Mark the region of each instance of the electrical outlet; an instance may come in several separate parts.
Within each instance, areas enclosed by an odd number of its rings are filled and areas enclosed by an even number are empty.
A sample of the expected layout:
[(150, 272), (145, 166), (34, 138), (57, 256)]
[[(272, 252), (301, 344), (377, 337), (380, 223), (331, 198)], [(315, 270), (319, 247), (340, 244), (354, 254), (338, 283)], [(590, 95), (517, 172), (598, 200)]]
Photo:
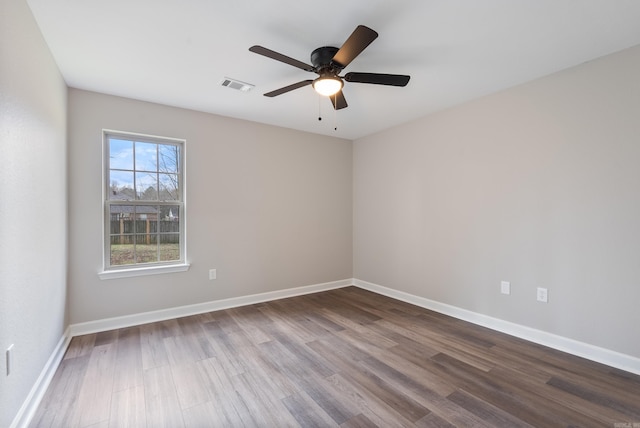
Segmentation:
[(510, 293), (510, 282), (506, 281), (501, 281), (501, 293), (507, 295), (511, 294)]
[(11, 371), (12, 365), (12, 352), (14, 345), (12, 345), (14, 344), (10, 345), (6, 351), (6, 376), (9, 376)]
[(538, 287), (537, 290), (537, 301), (547, 303), (548, 301), (548, 290), (545, 288)]
[(217, 273), (216, 269), (210, 269), (209, 272), (209, 279), (211, 280), (215, 280), (217, 277)]

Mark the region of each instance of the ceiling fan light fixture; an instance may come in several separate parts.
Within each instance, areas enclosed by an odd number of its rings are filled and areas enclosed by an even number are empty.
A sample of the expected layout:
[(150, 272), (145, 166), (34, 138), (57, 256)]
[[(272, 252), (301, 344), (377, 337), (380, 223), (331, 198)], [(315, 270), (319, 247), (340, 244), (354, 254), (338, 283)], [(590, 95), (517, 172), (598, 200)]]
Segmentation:
[(342, 90), (344, 82), (363, 83), (378, 85), (399, 86), (406, 86), (411, 76), (404, 75), (355, 72), (349, 72), (341, 78), (340, 73), (366, 48), (378, 37), (378, 33), (363, 25), (358, 25), (340, 48), (329, 46), (322, 46), (312, 51), (310, 57), (311, 65), (259, 45), (250, 46), (249, 51), (318, 75), (315, 81), (309, 78), (263, 94), (267, 97), (275, 97), (303, 87), (311, 85), (318, 94), (329, 98), (335, 111), (349, 107)]
[(321, 95), (326, 96), (331, 96), (335, 94), (341, 90), (343, 86), (343, 80), (336, 76), (321, 76), (313, 81), (313, 87), (315, 91)]

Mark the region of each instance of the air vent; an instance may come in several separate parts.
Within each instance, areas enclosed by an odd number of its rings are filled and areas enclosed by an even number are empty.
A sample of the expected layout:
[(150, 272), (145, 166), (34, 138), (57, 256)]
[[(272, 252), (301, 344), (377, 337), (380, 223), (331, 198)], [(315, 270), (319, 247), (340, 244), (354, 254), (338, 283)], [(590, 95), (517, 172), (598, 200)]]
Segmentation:
[(247, 92), (252, 89), (254, 85), (226, 77), (220, 82), (221, 86), (227, 87), (232, 89), (239, 90), (243, 92)]

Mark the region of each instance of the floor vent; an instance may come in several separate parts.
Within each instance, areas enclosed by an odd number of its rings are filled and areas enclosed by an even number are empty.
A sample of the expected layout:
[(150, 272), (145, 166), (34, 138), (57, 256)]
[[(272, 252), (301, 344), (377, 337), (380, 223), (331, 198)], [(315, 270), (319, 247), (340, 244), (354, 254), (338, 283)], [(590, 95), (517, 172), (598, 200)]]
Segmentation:
[(247, 92), (252, 89), (254, 85), (226, 77), (220, 82), (221, 86), (222, 86), (237, 90), (239, 90), (243, 92)]

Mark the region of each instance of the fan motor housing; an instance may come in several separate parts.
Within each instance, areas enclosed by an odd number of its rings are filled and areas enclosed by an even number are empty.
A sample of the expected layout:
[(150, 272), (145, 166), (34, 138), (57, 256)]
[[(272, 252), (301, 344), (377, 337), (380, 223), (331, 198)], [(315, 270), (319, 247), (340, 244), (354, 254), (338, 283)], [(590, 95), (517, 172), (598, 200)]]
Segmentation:
[(314, 50), (311, 54), (311, 62), (312, 64), (318, 72), (325, 69), (331, 68), (339, 70), (343, 68), (338, 64), (331, 61), (339, 49), (335, 47), (325, 46), (327, 47), (320, 47)]

